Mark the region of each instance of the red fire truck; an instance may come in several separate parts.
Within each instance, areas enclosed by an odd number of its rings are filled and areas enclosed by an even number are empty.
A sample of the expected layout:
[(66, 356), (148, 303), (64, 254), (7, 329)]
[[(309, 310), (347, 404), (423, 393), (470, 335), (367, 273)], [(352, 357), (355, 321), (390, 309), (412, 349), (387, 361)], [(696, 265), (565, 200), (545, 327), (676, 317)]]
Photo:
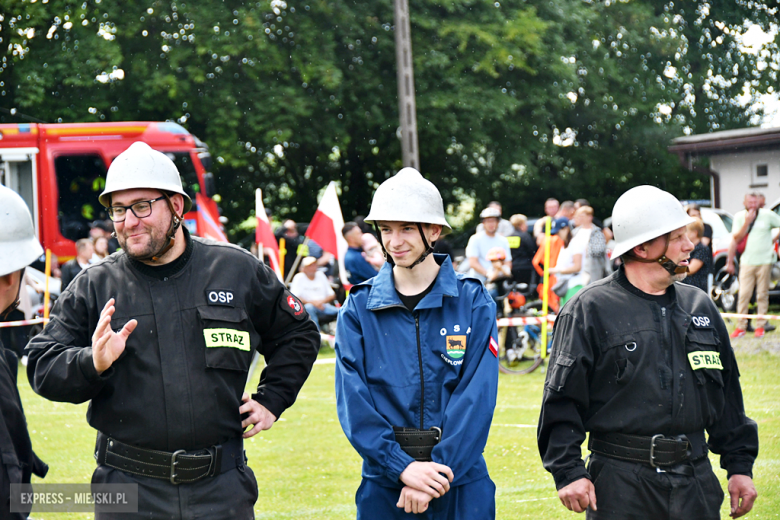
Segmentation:
[(0, 124), (0, 183), (18, 192), (27, 203), (34, 217), (36, 229), (43, 246), (64, 261), (75, 256), (75, 241), (88, 236), (91, 223), (109, 218), (97, 199), (104, 188), (107, 169), (115, 157), (136, 141), (143, 141), (172, 158), (181, 175), (184, 188), (193, 200), (193, 209), (185, 215), (185, 222), (191, 233), (226, 241), (219, 219), (218, 207), (212, 197), (216, 194), (214, 176), (210, 173), (211, 159), (207, 146), (181, 126), (171, 122), (123, 122), (119, 123), (29, 124)]

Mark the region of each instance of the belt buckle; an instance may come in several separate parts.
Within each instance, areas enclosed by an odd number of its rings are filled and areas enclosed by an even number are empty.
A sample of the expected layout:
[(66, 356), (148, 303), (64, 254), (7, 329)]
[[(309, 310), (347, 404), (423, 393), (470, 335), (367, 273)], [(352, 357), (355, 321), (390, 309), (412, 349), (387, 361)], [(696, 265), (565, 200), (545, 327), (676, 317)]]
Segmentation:
[(175, 485), (181, 484), (175, 480), (177, 476), (175, 472), (175, 468), (178, 463), (177, 456), (186, 453), (186, 450), (178, 450), (173, 453), (171, 457), (170, 472), (170, 482)]
[(649, 464), (654, 468), (658, 469), (658, 466), (654, 463), (655, 453), (655, 443), (658, 438), (663, 439), (665, 435), (661, 434), (655, 434), (651, 439), (650, 451), (649, 460)]
[(442, 432), (441, 428), (437, 427), (433, 426), (435, 427), (431, 427), (430, 430), (434, 430), (438, 432), (438, 434), (436, 438), (436, 441), (437, 443), (441, 441), (442, 436)]

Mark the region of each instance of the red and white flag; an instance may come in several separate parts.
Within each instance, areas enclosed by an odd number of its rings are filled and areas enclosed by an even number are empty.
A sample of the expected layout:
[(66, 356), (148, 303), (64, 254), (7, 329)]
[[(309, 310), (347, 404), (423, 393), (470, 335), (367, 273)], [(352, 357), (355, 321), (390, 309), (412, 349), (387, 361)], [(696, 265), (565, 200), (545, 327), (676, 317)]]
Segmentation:
[(259, 248), (261, 245), (268, 254), (272, 268), (281, 281), (282, 279), (279, 261), (279, 250), (277, 242), (268, 220), (262, 200), (262, 193), (261, 189), (256, 189), (256, 214), (257, 218), (256, 235), (256, 242)]
[(336, 190), (336, 183), (332, 181), (327, 187), (305, 235), (314, 241), (326, 251), (334, 255), (338, 261), (340, 277), (343, 284), (348, 285), (344, 263), (344, 259), (348, 246), (341, 232), (344, 225), (344, 221)]
[(489, 347), (490, 350), (492, 354), (496, 357), (497, 357), (498, 351), (498, 345), (496, 341), (494, 340), (492, 336), (490, 336)]
[(216, 204), (213, 200), (196, 192), (196, 203), (197, 207), (196, 218), (196, 225), (198, 234), (203, 237), (211, 238), (217, 241), (228, 242), (227, 238), (218, 222), (214, 217), (219, 214)]

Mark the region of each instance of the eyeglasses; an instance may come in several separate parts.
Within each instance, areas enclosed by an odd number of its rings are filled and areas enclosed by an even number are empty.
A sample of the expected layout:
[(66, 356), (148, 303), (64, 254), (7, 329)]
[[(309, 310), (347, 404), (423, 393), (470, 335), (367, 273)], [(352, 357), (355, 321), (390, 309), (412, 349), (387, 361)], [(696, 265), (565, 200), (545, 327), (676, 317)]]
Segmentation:
[(123, 222), (126, 218), (126, 214), (128, 209), (133, 213), (135, 217), (139, 219), (149, 217), (152, 213), (152, 203), (166, 198), (163, 196), (152, 200), (139, 201), (129, 206), (113, 205), (108, 208), (108, 212), (110, 219), (114, 222)]

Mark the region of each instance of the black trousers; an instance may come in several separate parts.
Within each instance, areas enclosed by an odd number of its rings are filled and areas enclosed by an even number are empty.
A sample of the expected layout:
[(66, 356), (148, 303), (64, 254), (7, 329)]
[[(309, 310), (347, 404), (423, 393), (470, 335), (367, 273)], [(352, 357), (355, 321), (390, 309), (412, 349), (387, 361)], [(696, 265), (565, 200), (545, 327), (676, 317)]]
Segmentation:
[(588, 508), (586, 516), (587, 520), (640, 520), (720, 520), (720, 510), (724, 497), (724, 493), (707, 457), (691, 464), (694, 474), (690, 476), (658, 471), (648, 465), (616, 460), (592, 453), (589, 465), (589, 471), (594, 482), (598, 509), (595, 513)]
[(138, 513), (103, 513), (96, 511), (95, 520), (127, 520), (131, 519), (160, 520), (210, 520), (217, 519), (254, 520), (254, 505), (258, 497), (257, 482), (251, 469), (246, 465), (226, 472), (212, 478), (206, 478), (195, 483), (175, 485), (165, 480), (136, 476), (101, 464), (93, 474), (92, 483), (127, 484), (138, 484)]

